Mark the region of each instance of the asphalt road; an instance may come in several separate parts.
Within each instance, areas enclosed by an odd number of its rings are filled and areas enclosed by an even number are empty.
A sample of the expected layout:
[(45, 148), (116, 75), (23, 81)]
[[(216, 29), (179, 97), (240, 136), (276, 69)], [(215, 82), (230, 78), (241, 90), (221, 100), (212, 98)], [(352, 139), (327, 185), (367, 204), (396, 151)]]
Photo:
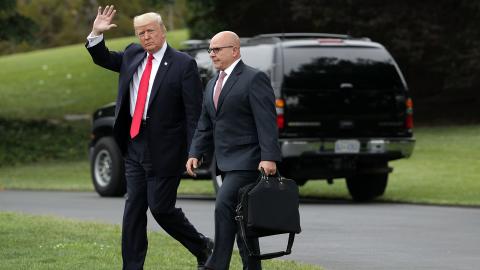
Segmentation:
[[(303, 232), (296, 238), (292, 254), (282, 258), (321, 265), (328, 270), (372, 270), (376, 269), (405, 270), (433, 269), (438, 270), (480, 270), (480, 208), (447, 207), (381, 203), (367, 204), (353, 204), (343, 201), (317, 201), (315, 202), (302, 202), (300, 209)], [(123, 211), (123, 198), (100, 198), (95, 193), (75, 192), (41, 192), (19, 191), (0, 191), (0, 211), (13, 211), (46, 215), (52, 215), (84, 220), (92, 220), (120, 225)], [(183, 209), (191, 221), (202, 233), (213, 236), (213, 215), (214, 203), (213, 199), (197, 198), (180, 198), (177, 205)], [(276, 251), (286, 245), (286, 237), (272, 237), (267, 239), (262, 238), (261, 243), (263, 251)], [(150, 218), (149, 227), (154, 230), (162, 230)]]

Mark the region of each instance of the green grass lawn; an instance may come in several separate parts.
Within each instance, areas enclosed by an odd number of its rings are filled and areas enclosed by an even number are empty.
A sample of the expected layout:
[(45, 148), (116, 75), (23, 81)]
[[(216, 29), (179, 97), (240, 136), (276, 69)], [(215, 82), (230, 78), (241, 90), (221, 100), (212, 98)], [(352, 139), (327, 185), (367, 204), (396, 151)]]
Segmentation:
[[(83, 44), (74, 45), (0, 57), (0, 82), (0, 98), (1, 102), (0, 117), (12, 119), (61, 119), (67, 114), (89, 114), (100, 106), (113, 101), (116, 96), (118, 75), (95, 65)], [(188, 31), (183, 30), (169, 32), (167, 36), (168, 42), (174, 47), (179, 48), (180, 42), (188, 38)], [(136, 42), (136, 37), (130, 37), (107, 40), (107, 46), (114, 50), (120, 50), (132, 42)]]
[[(54, 161), (25, 165), (21, 165), (0, 167), (0, 189), (35, 190), (56, 190), (79, 191), (93, 191), (93, 187), (90, 176), (90, 170), (88, 161)], [(182, 180), (179, 190), (179, 194), (189, 194), (212, 195), (214, 193), (211, 181), (193, 180)]]
[[(10, 270), (24, 269), (35, 270), (46, 269), (50, 270), (61, 269), (121, 269), (121, 259), (120, 240), (121, 230), (120, 226), (109, 225), (89, 222), (80, 222), (52, 217), (37, 216), (0, 212), (0, 269)], [(145, 269), (159, 269), (158, 265), (164, 265), (163, 269), (187, 270), (196, 269), (196, 260), (184, 247), (165, 234), (156, 232), (148, 232), (149, 248), (145, 265)], [(283, 270), (321, 270), (320, 266), (312, 266), (284, 260), (270, 260), (264, 263), (264, 269)], [(241, 269), (241, 262), (237, 252), (235, 252), (231, 264), (231, 269)]]
[[(480, 205), (480, 126), (453, 126), (449, 127), (425, 127), (416, 129), (417, 144), (412, 157), (408, 159), (396, 161), (390, 164), (394, 169), (389, 181), (386, 193), (378, 200), (389, 201), (462, 205)], [(88, 161), (75, 161), (73, 162), (54, 162), (4, 167), (0, 169), (0, 187), (11, 189), (42, 189), (65, 190), (92, 190)], [(304, 186), (300, 190), (302, 196), (319, 198), (331, 198), (350, 199), (344, 180), (337, 180), (333, 185), (329, 185), (324, 181), (310, 181)], [(182, 180), (179, 190), (179, 194), (202, 194), (213, 195), (213, 189), (210, 181), (202, 181)]]

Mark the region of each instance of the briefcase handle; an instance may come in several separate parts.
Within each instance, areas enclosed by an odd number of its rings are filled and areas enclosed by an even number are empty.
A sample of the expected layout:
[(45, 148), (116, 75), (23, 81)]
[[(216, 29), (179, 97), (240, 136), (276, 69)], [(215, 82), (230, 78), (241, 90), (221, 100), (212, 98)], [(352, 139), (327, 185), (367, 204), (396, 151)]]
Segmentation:
[[(272, 176), (270, 176), (266, 174), (264, 168), (262, 167), (260, 168), (261, 174), (261, 178), (263, 179), (267, 179)], [(274, 177), (280, 178), (281, 179), (282, 177), (277, 167), (276, 173), (273, 176)]]
[(256, 258), (260, 260), (270, 259), (287, 255), (291, 254), (291, 250), (294, 242), (295, 237), (295, 233), (289, 233), (289, 236), (286, 250), (284, 251), (268, 253), (263, 254), (255, 253), (250, 249), (248, 244), (244, 225), (241, 219), (237, 219), (238, 217), (236, 218), (239, 224), (240, 229), (241, 237), (247, 250), (250, 257), (252, 257)]

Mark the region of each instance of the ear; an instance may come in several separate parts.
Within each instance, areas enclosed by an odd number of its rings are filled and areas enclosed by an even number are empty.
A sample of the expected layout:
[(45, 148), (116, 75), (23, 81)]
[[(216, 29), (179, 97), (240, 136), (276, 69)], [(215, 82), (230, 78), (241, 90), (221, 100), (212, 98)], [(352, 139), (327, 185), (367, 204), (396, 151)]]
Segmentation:
[(240, 48), (238, 47), (233, 47), (232, 49), (232, 53), (233, 57), (237, 57), (240, 56)]
[(164, 25), (160, 25), (159, 28), (160, 33), (161, 31), (161, 36), (164, 40), (166, 37), (166, 31), (167, 33), (166, 28)]

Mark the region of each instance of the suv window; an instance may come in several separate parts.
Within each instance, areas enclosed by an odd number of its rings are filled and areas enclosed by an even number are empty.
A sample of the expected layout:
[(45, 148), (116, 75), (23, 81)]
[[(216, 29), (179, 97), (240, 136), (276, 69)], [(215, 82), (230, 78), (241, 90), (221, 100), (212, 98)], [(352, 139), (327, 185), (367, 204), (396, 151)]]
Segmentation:
[(307, 89), (328, 89), (351, 88), (362, 90), (363, 89), (404, 89), (403, 84), (390, 55), (383, 48), (367, 47), (324, 47), (314, 46), (307, 47), (304, 46), (300, 47), (288, 47), (284, 49), (284, 72), (285, 76), (284, 87), (288, 88)]
[[(271, 78), (273, 64), (274, 50), (273, 45), (260, 44), (262, 45), (248, 46), (241, 47), (241, 57), (243, 62), (266, 73)], [(201, 51), (196, 52), (194, 56), (198, 66), (202, 75), (204, 74), (210, 78), (216, 75), (217, 71), (213, 68), (210, 57), (207, 51), (202, 49)]]
[(274, 51), (274, 46), (267, 44), (262, 44), (260, 45), (250, 46), (246, 46), (241, 48), (241, 53), (242, 59), (245, 63), (266, 73), (270, 78), (272, 74)]

